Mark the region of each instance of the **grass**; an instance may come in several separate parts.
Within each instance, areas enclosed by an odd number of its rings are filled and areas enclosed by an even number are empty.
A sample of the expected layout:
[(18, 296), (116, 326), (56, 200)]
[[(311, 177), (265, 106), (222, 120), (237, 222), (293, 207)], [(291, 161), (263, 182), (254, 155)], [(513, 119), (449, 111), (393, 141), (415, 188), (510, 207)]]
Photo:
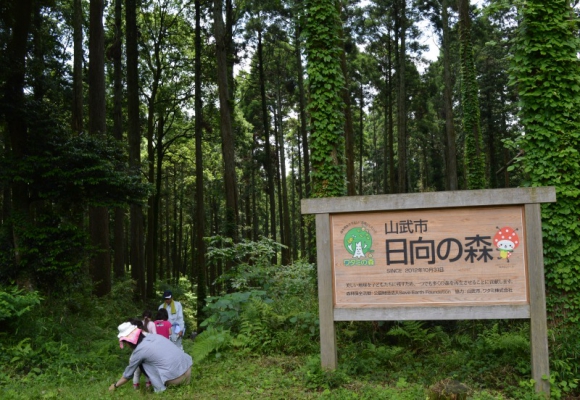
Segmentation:
[[(305, 375), (304, 366), (307, 362), (307, 357), (279, 356), (268, 356), (258, 357), (234, 355), (215, 359), (207, 360), (203, 363), (194, 365), (192, 372), (192, 380), (189, 385), (170, 387), (163, 393), (156, 394), (142, 387), (137, 393), (128, 382), (114, 392), (108, 392), (108, 387), (121, 373), (124, 367), (120, 366), (118, 374), (114, 374), (112, 370), (107, 374), (100, 376), (93, 374), (80, 374), (82, 379), (68, 379), (61, 381), (43, 376), (26, 378), (6, 385), (0, 389), (0, 398), (17, 400), (32, 399), (87, 399), (120, 398), (191, 399), (217, 399), (221, 400), (236, 399), (316, 399), (320, 398), (339, 399), (425, 399), (424, 389), (418, 385), (404, 383), (398, 387), (391, 388), (375, 383), (353, 380), (335, 388), (309, 388), (305, 383)], [(120, 359), (127, 359), (127, 354), (120, 354)]]
[[(142, 381), (141, 390), (135, 391), (129, 382), (112, 393), (108, 391), (109, 385), (120, 376), (128, 360), (129, 351), (117, 349), (118, 357), (98, 370), (85, 370), (69, 371), (61, 376), (57, 374), (28, 375), (17, 380), (13, 380), (0, 387), (0, 398), (8, 400), (49, 399), (84, 399), (133, 398), (222, 400), (245, 399), (356, 399), (425, 400), (427, 396), (426, 387), (418, 383), (409, 382), (399, 375), (396, 381), (390, 381), (385, 370), (384, 380), (370, 379), (363, 377), (349, 376), (339, 371), (333, 372), (325, 372), (317, 368), (318, 358), (310, 355), (297, 356), (285, 355), (258, 356), (242, 352), (230, 352), (219, 357), (211, 356), (199, 363), (195, 363), (192, 372), (192, 382), (188, 385), (169, 387), (165, 392), (156, 394), (145, 389)], [(485, 391), (474, 392), (470, 399), (477, 400), (508, 399), (500, 394), (492, 394)], [(186, 341), (183, 346), (189, 354), (194, 342)]]

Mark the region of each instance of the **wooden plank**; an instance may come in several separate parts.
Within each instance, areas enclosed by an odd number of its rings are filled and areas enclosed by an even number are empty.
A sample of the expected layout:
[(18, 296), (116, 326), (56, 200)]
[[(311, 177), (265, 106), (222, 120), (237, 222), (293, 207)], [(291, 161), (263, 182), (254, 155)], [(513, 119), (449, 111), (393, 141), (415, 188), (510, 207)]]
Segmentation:
[(439, 208), (480, 206), (547, 203), (556, 201), (555, 187), (535, 187), (533, 188), (521, 188), (451, 191), (388, 195), (360, 196), (352, 196), (335, 198), (301, 199), (301, 214), (307, 214), (378, 211), (406, 209)]
[(319, 313), (321, 352), (321, 364), (323, 369), (336, 369), (337, 365), (337, 359), (336, 340), (333, 311), (333, 301), (332, 258), (331, 249), (330, 216), (327, 214), (316, 214), (316, 239), (318, 272)]
[(527, 250), (530, 298), (531, 357), (532, 361), (532, 377), (535, 381), (536, 392), (541, 392), (546, 393), (549, 397), (550, 391), (550, 385), (549, 380), (542, 379), (542, 376), (549, 376), (549, 359), (547, 333), (547, 322), (545, 300), (545, 286), (543, 256), (543, 246), (541, 222), (541, 212), (539, 204), (527, 204), (525, 207), (525, 219), (528, 245)]
[(530, 318), (530, 308), (528, 305), (514, 306), (503, 306), (499, 306), (471, 307), (467, 306), (449, 307), (407, 307), (385, 308), (345, 309), (334, 309), (334, 319), (337, 321), (373, 321), (388, 320), (392, 321), (405, 320), (459, 320), (482, 319), (523, 319)]

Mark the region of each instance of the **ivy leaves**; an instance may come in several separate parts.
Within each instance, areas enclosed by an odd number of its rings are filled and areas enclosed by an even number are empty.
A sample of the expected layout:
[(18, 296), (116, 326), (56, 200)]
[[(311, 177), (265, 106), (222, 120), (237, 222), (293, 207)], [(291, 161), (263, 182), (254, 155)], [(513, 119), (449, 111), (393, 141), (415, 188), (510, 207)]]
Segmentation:
[(341, 49), (338, 29), (343, 29), (335, 0), (310, 0), (306, 2), (307, 13), (304, 34), (306, 38), (307, 70), (310, 93), (310, 99), (308, 108), (311, 118), (311, 155), (313, 186), (312, 197), (333, 197), (345, 195), (346, 186), (344, 160), (344, 118), (343, 109), (344, 105), (341, 96), (341, 91), (345, 84), (344, 79), (340, 66), (340, 55)]
[(533, 0), (521, 8), (522, 21), (515, 44), (515, 52), (512, 62), (512, 83), (517, 85), (521, 101), (521, 119), (526, 131), (519, 142), (526, 155), (521, 159), (521, 166), (528, 177), (530, 186), (541, 186), (552, 185), (556, 187), (557, 203), (543, 205), (542, 211), (546, 275), (548, 288), (548, 306), (551, 318), (556, 321), (565, 318), (569, 322), (576, 322), (580, 320), (580, 202), (580, 117), (577, 112), (580, 106), (580, 66), (577, 56), (580, 44), (575, 34), (577, 21), (568, 3), (563, 0), (548, 2)]

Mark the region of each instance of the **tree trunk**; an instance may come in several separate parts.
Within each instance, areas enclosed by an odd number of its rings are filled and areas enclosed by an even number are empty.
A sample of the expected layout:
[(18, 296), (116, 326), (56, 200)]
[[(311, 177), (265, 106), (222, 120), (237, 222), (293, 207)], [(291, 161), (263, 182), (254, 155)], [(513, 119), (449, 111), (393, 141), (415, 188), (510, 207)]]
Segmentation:
[(469, 14), (469, 0), (458, 0), (459, 16), (459, 31), (461, 70), (462, 99), (463, 113), (463, 122), (465, 134), (465, 144), (464, 161), (466, 172), (467, 189), (482, 189), (487, 187), (485, 169), (485, 156), (483, 152), (483, 142), (481, 134), (480, 112), (478, 94), (478, 90), (471, 37), (471, 20)]
[[(304, 195), (300, 198), (310, 198), (311, 194), (310, 166), (309, 145), (307, 126), (306, 106), (304, 80), (303, 75), (304, 75), (301, 54), (301, 43), (300, 39), (301, 27), (297, 21), (295, 32), (295, 50), (297, 62), (298, 74), (299, 104), (300, 126), (300, 134), (302, 146), (304, 182)], [(301, 229), (303, 236), (307, 230), (307, 238), (301, 239), (302, 245), (301, 247), (303, 252), (306, 251), (308, 256), (309, 261), (314, 262), (314, 253), (305, 243), (312, 243), (314, 234), (312, 224), (306, 223), (306, 216), (301, 215)]]
[(446, 139), (446, 186), (447, 190), (458, 190), (456, 146), (455, 145), (456, 140), (452, 102), (452, 88), (453, 88), (450, 63), (451, 55), (449, 47), (449, 41), (448, 0), (442, 0), (442, 20), (443, 28), (442, 32), (443, 52), (444, 84), (444, 91), (443, 95), (445, 119)]
[[(361, 77), (360, 90), (360, 99), (359, 134), (359, 193), (357, 194), (362, 195), (363, 193), (363, 159), (364, 127), (364, 89)], [(386, 163), (386, 160), (383, 161)]]
[[(104, 69), (104, 31), (102, 22), (104, 5), (102, 0), (91, 0), (90, 5), (89, 56), (89, 129), (92, 136), (105, 135), (106, 125), (105, 82)], [(91, 243), (96, 250), (96, 254), (91, 258), (89, 266), (91, 275), (95, 286), (95, 294), (102, 297), (111, 291), (111, 270), (109, 236), (109, 219), (108, 210), (104, 207), (91, 206), (89, 210), (89, 228)]]
[[(163, 122), (163, 111), (158, 111), (159, 119), (157, 129), (157, 135), (155, 135), (156, 126), (155, 126), (157, 99), (162, 73), (162, 67), (160, 58), (161, 50), (163, 43), (162, 28), (159, 28), (158, 35), (154, 41), (153, 58), (150, 66), (152, 74), (152, 85), (151, 92), (148, 102), (147, 133), (148, 182), (157, 189), (155, 191), (148, 200), (146, 243), (145, 247), (146, 277), (146, 296), (150, 297), (154, 297), (154, 291), (155, 269), (158, 237), (157, 235), (159, 202), (161, 189), (161, 182), (156, 179), (156, 148), (159, 156), (163, 152), (163, 137), (164, 133)], [(157, 168), (160, 168), (162, 160), (157, 159)], [(156, 147), (154, 145), (154, 136), (157, 140)], [(157, 175), (160, 176), (160, 170)]]
[[(264, 133), (265, 147), (265, 164), (268, 186), (271, 231), (270, 237), (276, 242), (276, 222), (275, 199), (275, 190), (272, 167), (273, 168), (270, 139), (268, 115), (265, 88), (265, 83), (263, 59), (262, 33), (260, 28), (258, 31), (258, 54), (259, 74), (261, 101), (262, 120)], [(277, 263), (277, 257), (275, 255), (272, 262)]]
[(279, 220), (279, 224), (280, 238), (279, 243), (286, 244), (284, 221), (284, 216), (282, 200), (282, 189), (281, 184), (282, 180), (281, 175), (280, 152), (279, 131), (277, 106), (275, 104), (273, 108), (274, 132), (274, 137), (275, 141), (274, 150), (275, 154), (274, 158), (275, 162), (275, 181), (277, 188), (277, 200)]
[(83, 18), (82, 11), (82, 0), (74, 0), (73, 5), (73, 88), (72, 120), (71, 127), (74, 133), (79, 134), (83, 131), (83, 64), (83, 48), (82, 44), (83, 40), (82, 23)]
[(344, 103), (341, 96), (344, 85), (344, 78), (340, 65), (341, 44), (339, 38), (339, 29), (341, 28), (340, 15), (333, 0), (310, 0), (305, 2), (307, 15), (306, 21), (307, 39), (308, 69), (310, 92), (310, 103), (312, 163), (314, 174), (312, 194), (315, 198), (344, 196), (346, 192), (346, 175), (344, 157), (344, 133), (341, 128), (344, 124), (344, 115), (340, 112)]
[[(141, 156), (140, 152), (141, 136), (139, 109), (138, 55), (136, 13), (137, 9), (136, 0), (126, 0), (126, 35), (127, 77), (127, 102), (129, 157), (129, 166), (140, 173), (141, 166)], [(146, 294), (145, 283), (144, 254), (144, 231), (142, 206), (133, 204), (130, 208), (130, 248), (131, 276), (137, 283), (137, 293), (143, 300)]]
[[(122, 101), (123, 97), (122, 88), (122, 53), (121, 49), (122, 35), (122, 0), (115, 0), (115, 39), (111, 49), (113, 50), (111, 54), (113, 58), (114, 78), (114, 88), (113, 135), (120, 143), (123, 139), (122, 112)], [(113, 243), (114, 258), (113, 271), (116, 278), (124, 277), (125, 249), (125, 239), (124, 229), (125, 209), (116, 206), (114, 214), (114, 245)], [(80, 2), (80, 0), (75, 0), (75, 4)], [(82, 106), (82, 97), (81, 99), (81, 108)], [(82, 89), (82, 81), (81, 83), (81, 91)]]
[(393, 90), (392, 57), (393, 59), (392, 47), (392, 43), (389, 38), (387, 45), (387, 68), (386, 79), (385, 120), (387, 135), (385, 139), (385, 165), (388, 159), (388, 185), (387, 182), (387, 174), (385, 171), (385, 176), (384, 193), (395, 193), (396, 184), (394, 154), (394, 131), (393, 108), (393, 98), (392, 94)]
[(222, 149), (224, 164), (224, 177), (226, 204), (226, 211), (225, 209), (226, 220), (225, 235), (237, 241), (238, 236), (237, 232), (238, 214), (237, 193), (235, 167), (234, 135), (232, 127), (231, 106), (230, 108), (231, 100), (229, 94), (228, 85), (227, 38), (222, 16), (222, 0), (214, 0), (214, 24), (216, 43), (217, 71), (218, 87), (220, 107), (220, 126), (222, 141)]
[[(24, 111), (25, 106), (24, 89), (27, 47), (27, 40), (31, 25), (32, 5), (32, 0), (23, 0), (16, 5), (12, 4), (11, 15), (13, 19), (12, 34), (6, 46), (6, 56), (11, 62), (10, 68), (7, 72), (4, 94), (5, 104), (7, 108), (5, 114), (7, 129), (12, 155), (16, 161), (22, 161), (26, 155), (28, 143), (28, 128)], [(11, 211), (18, 217), (13, 219), (14, 223), (12, 231), (14, 250), (14, 262), (16, 266), (20, 266), (21, 258), (19, 249), (21, 245), (21, 237), (24, 227), (16, 221), (28, 221), (30, 201), (26, 182), (19, 181), (12, 181), (12, 204)]]
[(399, 81), (398, 84), (398, 100), (397, 104), (398, 108), (397, 119), (398, 141), (397, 154), (398, 152), (398, 193), (407, 193), (407, 136), (406, 127), (407, 123), (406, 100), (406, 84), (405, 80), (406, 54), (406, 31), (407, 27), (406, 16), (406, 0), (401, 0), (401, 5), (399, 17), (400, 21), (400, 38), (398, 74)]
[[(352, 196), (356, 195), (356, 190), (355, 171), (354, 164), (355, 160), (354, 151), (354, 133), (350, 91), (350, 82), (347, 65), (346, 54), (344, 46), (344, 30), (341, 25), (339, 29), (340, 38), (342, 43), (340, 59), (341, 63), (341, 68), (344, 78), (344, 87), (342, 91), (342, 96), (344, 103), (344, 110), (345, 122), (344, 126), (346, 167), (347, 195)], [(338, 1), (337, 4), (339, 14), (341, 14), (343, 6), (342, 1)]]
[(282, 213), (282, 225), (284, 234), (282, 243), (287, 247), (282, 250), (282, 265), (291, 265), (291, 251), (292, 247), (290, 233), (290, 216), (288, 199), (288, 195), (286, 175), (286, 165), (283, 126), (281, 94), (280, 88), (282, 84), (278, 84), (278, 124), (279, 160), (280, 160), (279, 164), (281, 169), (282, 203), (283, 212)]
[(201, 69), (201, 53), (202, 49), (201, 40), (201, 0), (195, 0), (195, 99), (195, 148), (196, 188), (195, 197), (197, 230), (195, 236), (196, 243), (197, 285), (197, 301), (196, 305), (198, 326), (205, 318), (203, 310), (207, 296), (207, 287), (205, 255), (205, 244), (203, 239), (205, 228), (204, 194), (203, 175), (203, 153), (202, 149), (203, 131), (202, 133), (203, 121), (202, 92)]

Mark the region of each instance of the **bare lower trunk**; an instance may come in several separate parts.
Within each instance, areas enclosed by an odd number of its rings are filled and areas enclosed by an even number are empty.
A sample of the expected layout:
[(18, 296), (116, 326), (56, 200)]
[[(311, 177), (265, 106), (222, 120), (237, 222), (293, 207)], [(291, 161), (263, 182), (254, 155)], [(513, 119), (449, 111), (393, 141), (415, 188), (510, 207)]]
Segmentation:
[[(102, 0), (92, 0), (90, 4), (89, 55), (89, 129), (91, 136), (105, 135), (106, 124), (105, 84), (104, 67), (104, 31), (102, 23), (104, 5)], [(89, 214), (89, 231), (92, 244), (96, 252), (90, 260), (90, 271), (95, 287), (95, 291), (98, 296), (103, 296), (109, 293), (111, 288), (111, 271), (109, 237), (109, 219), (108, 210), (104, 207), (90, 207)]]

